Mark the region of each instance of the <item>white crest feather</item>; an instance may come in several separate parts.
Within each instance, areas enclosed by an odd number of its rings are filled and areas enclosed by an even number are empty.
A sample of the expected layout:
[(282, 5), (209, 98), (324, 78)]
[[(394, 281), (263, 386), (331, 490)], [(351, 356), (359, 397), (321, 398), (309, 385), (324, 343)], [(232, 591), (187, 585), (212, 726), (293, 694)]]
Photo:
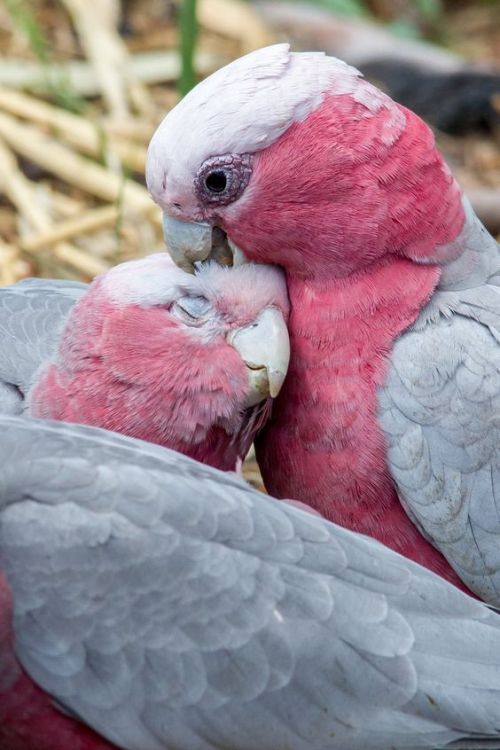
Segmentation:
[(179, 286), (193, 278), (177, 267), (167, 253), (163, 252), (119, 264), (100, 277), (101, 287), (109, 298), (118, 306), (123, 305), (136, 304), (147, 307), (166, 303), (175, 298)]
[[(149, 147), (147, 165), (147, 182), (154, 199), (161, 202), (164, 178), (168, 173), (168, 181), (191, 190), (194, 175), (201, 164), (207, 157), (229, 153), (251, 153), (266, 148), (284, 133), (292, 123), (304, 119), (321, 104), (325, 94), (355, 94), (360, 83), (360, 73), (343, 62), (318, 52), (304, 53), (291, 53), (288, 44), (278, 44), (252, 52), (219, 70), (196, 87), (165, 117), (153, 137)], [(380, 103), (372, 102), (378, 108)]]

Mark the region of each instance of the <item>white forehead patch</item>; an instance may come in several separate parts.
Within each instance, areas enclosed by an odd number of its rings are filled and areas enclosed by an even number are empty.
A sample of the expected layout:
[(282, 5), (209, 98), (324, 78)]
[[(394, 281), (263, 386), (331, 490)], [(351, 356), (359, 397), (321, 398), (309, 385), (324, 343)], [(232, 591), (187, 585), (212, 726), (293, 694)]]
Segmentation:
[(199, 266), (194, 276), (177, 267), (166, 251), (135, 260), (123, 263), (111, 269), (94, 283), (116, 307), (124, 307), (133, 304), (143, 307), (151, 307), (157, 305), (167, 305), (182, 296), (205, 296), (210, 299), (221, 297), (243, 301), (248, 300), (248, 306), (260, 309), (268, 305), (279, 305), (283, 311), (288, 312), (288, 298), (284, 273), (277, 267), (250, 263), (234, 268), (223, 267), (213, 262)]
[(100, 285), (106, 296), (119, 306), (135, 304), (147, 307), (168, 303), (177, 297), (179, 286), (185, 287), (194, 278), (177, 267), (166, 251), (148, 256), (143, 258), (123, 263), (111, 269), (100, 278)]
[(148, 186), (155, 200), (161, 200), (165, 173), (169, 182), (191, 189), (194, 176), (202, 162), (208, 157), (230, 153), (253, 153), (270, 145), (286, 131), (293, 122), (303, 120), (322, 103), (325, 94), (351, 94), (369, 99), (362, 102), (371, 109), (382, 106), (378, 98), (374, 101), (366, 92), (359, 92), (361, 73), (339, 60), (317, 52), (305, 53), (291, 53), (288, 44), (277, 44), (251, 53), (222, 68), (195, 87), (165, 118), (156, 131), (149, 146), (146, 173)]

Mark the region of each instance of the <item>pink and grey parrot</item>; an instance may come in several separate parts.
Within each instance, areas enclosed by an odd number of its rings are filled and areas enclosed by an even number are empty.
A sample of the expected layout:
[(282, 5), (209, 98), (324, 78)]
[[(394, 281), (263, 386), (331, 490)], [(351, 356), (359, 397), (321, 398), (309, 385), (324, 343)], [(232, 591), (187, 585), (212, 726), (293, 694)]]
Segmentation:
[[(0, 611), (1, 637), (12, 623), (16, 647), (0, 652), (0, 741), (3, 750), (109, 750), (109, 745), (80, 742), (86, 726), (124, 750), (365, 750), (500, 747), (500, 616), (440, 577), (376, 542), (253, 490), (234, 474), (221, 472), (165, 448), (92, 427), (0, 416), (0, 566), (6, 575), (0, 591), (4, 604), (12, 596), (13, 620), (5, 606)], [(17, 691), (17, 706), (5, 699), (5, 691), (17, 685), (27, 690), (28, 676), (45, 692), (49, 708), (63, 722), (52, 736), (40, 720), (30, 692)], [(14, 711), (39, 731), (34, 742), (9, 744), (9, 717)], [(81, 729), (80, 734), (68, 730), (69, 723)]]
[(161, 123), (149, 146), (147, 180), (152, 196), (163, 209), (166, 240), (173, 258), (186, 269), (195, 261), (224, 255), (223, 236), (237, 263), (247, 259), (281, 265), (286, 272), (291, 311), (289, 324), (292, 354), (289, 373), (270, 422), (258, 443), (258, 457), (267, 487), (274, 495), (299, 498), (340, 524), (372, 536), (489, 601), (500, 605), (500, 256), (497, 243), (479, 222), (436, 148), (431, 130), (413, 113), (391, 100), (345, 63), (319, 53), (292, 53), (284, 43), (246, 55), (199, 84)]
[[(214, 264), (201, 268), (195, 277), (180, 270), (164, 252), (116, 267), (89, 286), (73, 282), (34, 279), (0, 290), (0, 412), (39, 416), (103, 426), (168, 446), (225, 470), (234, 470), (245, 454), (256, 431), (269, 414), (269, 396), (275, 396), (286, 374), (289, 352), (286, 324), (288, 304), (284, 276), (275, 268), (254, 265), (232, 270)], [(8, 569), (8, 560), (0, 569), (0, 750), (109, 750), (112, 746), (104, 739), (54, 707), (51, 696), (39, 688), (20, 667), (14, 655), (11, 627), (11, 593), (1, 572)], [(48, 579), (40, 582), (40, 595), (58, 601), (57, 582), (50, 561), (52, 548), (49, 542), (44, 558)], [(84, 578), (74, 589), (75, 601), (62, 602), (61, 628), (73, 627), (65, 617), (79, 608), (79, 586), (85, 586)], [(94, 491), (100, 494), (115, 485), (113, 466), (103, 468)], [(14, 466), (6, 457), (0, 473), (0, 493)], [(139, 516), (150, 493), (145, 474), (142, 495), (136, 495)], [(71, 458), (65, 468), (78, 484), (83, 475)], [(66, 510), (53, 525), (63, 536)], [(68, 540), (67, 559), (82, 552)], [(92, 608), (82, 608), (86, 622), (92, 621)], [(0, 541), (0, 560), (6, 560), (4, 539)], [(15, 443), (15, 433), (9, 431), (7, 438)], [(91, 489), (84, 481), (79, 491)]]
[(270, 396), (276, 396), (285, 376), (290, 352), (286, 323), (288, 305), (285, 282), (279, 269), (256, 265), (230, 270), (211, 263), (194, 276), (181, 271), (164, 252), (119, 265), (87, 286), (76, 282), (31, 280), (0, 290), (0, 411), (95, 425), (167, 446), (224, 470), (234, 470), (245, 455), (256, 432), (270, 414)]

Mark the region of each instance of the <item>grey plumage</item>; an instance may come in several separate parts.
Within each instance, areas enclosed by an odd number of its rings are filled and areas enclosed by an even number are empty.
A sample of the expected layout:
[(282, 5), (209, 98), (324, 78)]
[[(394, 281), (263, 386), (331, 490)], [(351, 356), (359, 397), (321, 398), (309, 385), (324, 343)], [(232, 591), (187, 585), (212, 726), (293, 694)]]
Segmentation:
[(380, 418), (388, 444), (389, 465), (405, 509), (428, 539), (442, 552), (467, 586), (486, 601), (500, 607), (500, 255), (498, 246), (466, 204), (467, 218), (462, 235), (456, 240), (466, 248), (458, 260), (445, 266), (438, 289), (412, 328), (401, 336), (394, 348), (388, 382), (379, 394)]
[(470, 598), (440, 578), (373, 541), (255, 491), (234, 475), (224, 474), (167, 450), (98, 429), (0, 416), (0, 563), (14, 595), (14, 624), (18, 656), (30, 675), (62, 705), (126, 750), (206, 750), (224, 747), (242, 750), (437, 748), (465, 738), (469, 746), (492, 740), (491, 747), (500, 747), (500, 618), (485, 605)]
[(27, 279), (11, 287), (1, 288), (0, 296), (0, 413), (21, 414), (24, 408), (24, 395), (32, 384), (37, 370), (55, 351), (60, 334), (72, 307), (81, 298), (88, 288), (86, 284), (73, 281), (34, 279)]

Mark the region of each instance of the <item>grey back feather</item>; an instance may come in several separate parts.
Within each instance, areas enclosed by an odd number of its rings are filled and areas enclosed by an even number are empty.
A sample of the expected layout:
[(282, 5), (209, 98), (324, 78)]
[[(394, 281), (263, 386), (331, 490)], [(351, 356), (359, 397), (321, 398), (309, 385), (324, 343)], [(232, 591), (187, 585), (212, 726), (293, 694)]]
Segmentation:
[(380, 419), (388, 445), (388, 460), (403, 506), (422, 532), (445, 556), (466, 585), (486, 601), (500, 607), (500, 253), (497, 245), (468, 207), (468, 221), (464, 230), (466, 251), (446, 269), (437, 291), (412, 328), (403, 334), (394, 347), (388, 381), (379, 394)]
[(89, 427), (0, 416), (0, 562), (14, 594), (16, 651), (27, 672), (62, 705), (126, 750), (213, 750), (224, 747), (242, 750), (437, 748), (465, 738), (479, 747), (484, 739), (500, 748), (500, 618), (481, 603), (471, 599), (440, 578), (373, 541), (255, 491), (234, 475), (224, 474), (166, 449)]
[(0, 290), (0, 413), (18, 414), (23, 411), (24, 395), (31, 385), (36, 371), (55, 351), (59, 337), (71, 309), (87, 290), (88, 285), (73, 281), (62, 281), (39, 279), (28, 279)]

